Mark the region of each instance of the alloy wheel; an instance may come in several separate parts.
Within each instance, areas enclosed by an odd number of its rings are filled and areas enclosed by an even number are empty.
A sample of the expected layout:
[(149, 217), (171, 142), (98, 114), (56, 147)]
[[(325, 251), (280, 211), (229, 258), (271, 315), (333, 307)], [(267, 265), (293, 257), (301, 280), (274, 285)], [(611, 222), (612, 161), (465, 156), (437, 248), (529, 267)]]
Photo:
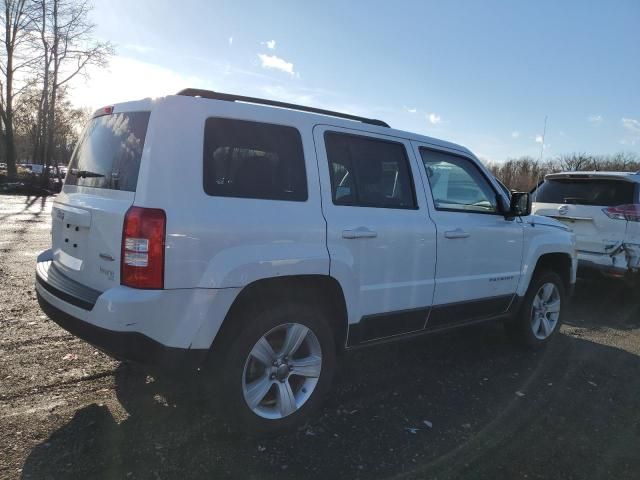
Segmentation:
[(244, 366), (242, 381), (244, 399), (248, 406), (257, 415), (266, 419), (278, 419), (286, 417), (294, 413), (306, 403), (315, 389), (322, 370), (322, 352), (319, 341), (311, 329), (299, 323), (287, 323), (273, 328), (259, 339), (250, 352)]
[(560, 292), (558, 288), (554, 283), (549, 282), (542, 285), (536, 294), (533, 300), (531, 319), (531, 327), (535, 337), (540, 340), (544, 340), (550, 336), (556, 328), (560, 316), (561, 300)]

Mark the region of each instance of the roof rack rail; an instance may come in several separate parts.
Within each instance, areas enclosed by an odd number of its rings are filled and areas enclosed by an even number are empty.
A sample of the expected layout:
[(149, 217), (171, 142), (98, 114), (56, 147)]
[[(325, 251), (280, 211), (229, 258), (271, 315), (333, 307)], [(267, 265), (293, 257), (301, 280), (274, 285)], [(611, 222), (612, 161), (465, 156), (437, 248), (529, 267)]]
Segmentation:
[(191, 88), (187, 88), (178, 92), (177, 95), (197, 97), (216, 100), (251, 103), (256, 104), (266, 105), (319, 114), (351, 120), (373, 125), (390, 128), (386, 122), (376, 119), (372, 119), (349, 114), (294, 104), (265, 99), (222, 93), (209, 90)]

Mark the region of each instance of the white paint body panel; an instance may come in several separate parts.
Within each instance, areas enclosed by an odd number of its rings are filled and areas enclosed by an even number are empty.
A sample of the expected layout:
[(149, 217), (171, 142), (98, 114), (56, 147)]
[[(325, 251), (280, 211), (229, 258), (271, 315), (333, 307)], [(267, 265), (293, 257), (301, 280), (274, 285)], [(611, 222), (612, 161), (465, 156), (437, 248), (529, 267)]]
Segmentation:
[[(456, 214), (442, 215), (434, 210), (428, 184), (417, 149), (420, 144), (465, 155), (482, 166), (468, 150), (454, 144), (378, 126), (285, 109), (189, 97), (171, 96), (165, 98), (115, 105), (114, 112), (147, 110), (151, 112), (135, 193), (66, 186), (54, 203), (53, 252), (57, 267), (74, 280), (103, 292), (92, 311), (83, 310), (58, 299), (38, 285), (38, 292), (55, 307), (86, 322), (114, 331), (136, 331), (173, 348), (209, 348), (234, 301), (243, 288), (257, 280), (290, 275), (330, 275), (338, 281), (345, 297), (349, 324), (358, 323), (362, 316), (516, 293), (525, 293), (535, 263), (541, 254), (562, 252), (574, 257), (574, 245), (570, 234), (562, 229), (509, 221), (498, 215)], [(203, 140), (205, 120), (213, 116), (293, 126), (300, 132), (304, 151), (308, 193), (307, 201), (295, 202), (207, 196), (203, 188)], [(418, 210), (407, 210), (336, 206), (332, 204), (330, 181), (322, 134), (327, 128), (400, 141), (406, 146), (417, 198)], [(131, 205), (162, 209), (167, 213), (164, 291), (138, 290), (118, 285), (122, 228), (125, 212)], [(56, 209), (63, 210), (79, 227), (90, 229), (82, 254), (72, 255), (61, 245), (63, 221), (56, 223)], [(366, 227), (377, 232), (377, 238), (344, 239), (341, 231)], [(442, 239), (441, 232), (456, 227), (470, 229), (472, 236), (464, 241)], [(100, 272), (100, 253), (112, 256), (113, 278)], [(490, 282), (493, 277), (510, 277), (505, 280)]]
[(516, 292), (520, 297), (525, 295), (534, 272), (538, 260), (542, 255), (557, 253), (565, 254), (571, 258), (570, 282), (574, 284), (576, 280), (576, 274), (578, 266), (575, 239), (575, 235), (567, 230), (562, 224), (551, 219), (535, 215), (531, 215), (523, 220), (524, 230), (524, 237), (523, 260), (521, 278)]
[[(119, 285), (112, 287), (101, 294), (92, 310), (88, 311), (70, 304), (53, 295), (36, 282), (36, 289), (50, 304), (62, 311), (95, 326), (118, 332), (135, 332), (140, 333), (168, 347), (188, 349), (205, 349), (210, 347), (211, 341), (217, 333), (227, 312), (240, 289), (203, 289), (141, 290)], [(40, 255), (47, 257), (50, 252), (47, 251)]]

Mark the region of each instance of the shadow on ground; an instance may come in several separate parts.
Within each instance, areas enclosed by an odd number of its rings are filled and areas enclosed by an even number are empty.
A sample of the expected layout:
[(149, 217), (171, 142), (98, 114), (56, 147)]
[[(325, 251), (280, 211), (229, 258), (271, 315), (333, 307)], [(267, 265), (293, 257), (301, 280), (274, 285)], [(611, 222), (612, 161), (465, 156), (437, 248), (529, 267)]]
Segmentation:
[[(232, 435), (190, 384), (150, 379), (145, 373), (121, 364), (116, 373), (116, 396), (130, 416), (118, 424), (108, 408), (94, 403), (77, 411), (73, 419), (32, 450), (24, 465), (22, 478), (375, 478), (407, 475), (411, 478), (555, 478), (635, 478), (640, 470), (640, 357), (622, 349), (606, 346), (584, 338), (562, 334), (543, 352), (522, 352), (508, 344), (499, 325), (488, 325), (391, 345), (362, 350), (346, 356), (335, 386), (321, 412), (309, 425), (295, 433), (271, 439), (256, 439)], [(601, 327), (624, 330), (629, 314), (637, 320), (638, 306), (606, 300), (608, 315), (581, 304), (603, 288), (588, 284), (580, 286), (577, 303), (566, 320), (569, 325), (589, 325), (602, 317)]]
[[(48, 196), (31, 195), (27, 195), (25, 199), (24, 206), (21, 210), (8, 214), (0, 215), (0, 221), (3, 221), (12, 217), (26, 213), (29, 213), (36, 216), (40, 215), (45, 209), (46, 204)], [(35, 212), (28, 212), (29, 210), (36, 202), (39, 202), (39, 210)], [(4, 198), (0, 194), (0, 199)]]

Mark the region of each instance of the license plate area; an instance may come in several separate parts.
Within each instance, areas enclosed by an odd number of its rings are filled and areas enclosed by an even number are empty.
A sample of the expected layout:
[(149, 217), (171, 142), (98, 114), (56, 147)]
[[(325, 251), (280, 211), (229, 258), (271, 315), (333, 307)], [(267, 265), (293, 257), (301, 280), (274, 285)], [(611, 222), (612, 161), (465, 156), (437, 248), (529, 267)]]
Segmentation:
[(62, 207), (54, 207), (52, 214), (53, 219), (52, 238), (54, 249), (54, 259), (57, 264), (69, 269), (76, 271), (82, 270), (84, 259), (86, 258), (87, 240), (89, 235), (90, 225), (90, 213), (73, 207), (64, 206)]
[(86, 251), (86, 239), (88, 235), (88, 228), (66, 222), (62, 226), (60, 230), (60, 244), (61, 250), (70, 255), (79, 259), (85, 258)]

